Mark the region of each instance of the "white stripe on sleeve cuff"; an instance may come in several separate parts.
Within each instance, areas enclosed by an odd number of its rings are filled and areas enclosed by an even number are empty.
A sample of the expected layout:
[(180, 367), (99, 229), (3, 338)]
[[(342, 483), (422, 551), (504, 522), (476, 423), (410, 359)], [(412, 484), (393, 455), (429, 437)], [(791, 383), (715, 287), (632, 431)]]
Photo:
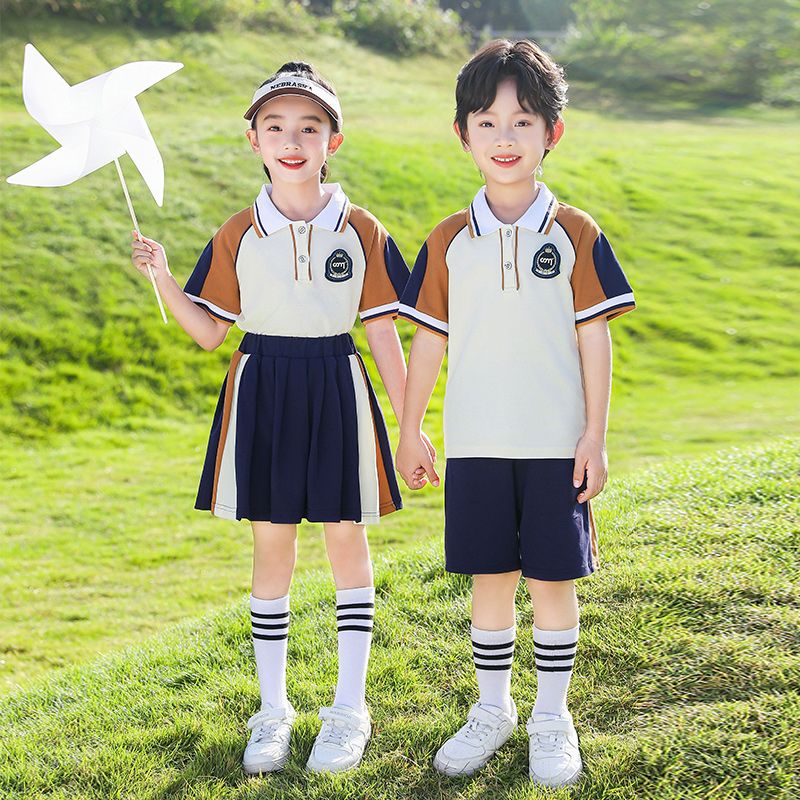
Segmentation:
[(399, 307), (398, 301), (371, 308), (360, 312), (360, 318), (362, 322), (374, 317), (381, 316), (389, 313), (396, 314)]
[(448, 334), (448, 324), (439, 320), (412, 307), (404, 304), (400, 304), (399, 310), (400, 315), (421, 323), (434, 329), (444, 334)]
[(209, 309), (224, 319), (233, 322), (237, 320), (237, 315), (225, 310), (205, 299), (188, 293), (185, 293), (188, 298), (192, 300), (195, 304), (207, 307)]
[(593, 317), (611, 308), (634, 303), (634, 297), (633, 293), (627, 293), (611, 298), (609, 298), (595, 305), (577, 312), (575, 316), (577, 322)]

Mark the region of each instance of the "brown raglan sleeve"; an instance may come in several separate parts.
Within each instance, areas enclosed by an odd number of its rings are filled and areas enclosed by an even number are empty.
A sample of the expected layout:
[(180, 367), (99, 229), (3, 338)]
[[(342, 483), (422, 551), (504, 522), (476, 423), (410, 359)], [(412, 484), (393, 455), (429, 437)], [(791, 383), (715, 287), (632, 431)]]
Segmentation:
[(366, 264), (363, 286), (359, 302), (360, 319), (364, 324), (385, 316), (396, 317), (398, 313), (399, 299), (404, 289), (410, 272), (398, 247), (385, 228), (375, 217), (365, 210), (354, 206), (351, 210), (349, 222), (355, 228), (364, 249)]
[(242, 239), (251, 225), (250, 208), (236, 214), (223, 224), (205, 248), (184, 287), (185, 294), (196, 304), (202, 308), (214, 319), (232, 326), (241, 312), (239, 286), (236, 269), (236, 260)]
[(416, 259), (410, 278), (400, 301), (399, 315), (417, 326), (424, 327), (444, 337), (448, 336), (449, 273), (446, 258), (449, 245), (461, 229), (466, 226), (466, 214), (457, 214), (442, 222), (432, 231), (423, 244)]

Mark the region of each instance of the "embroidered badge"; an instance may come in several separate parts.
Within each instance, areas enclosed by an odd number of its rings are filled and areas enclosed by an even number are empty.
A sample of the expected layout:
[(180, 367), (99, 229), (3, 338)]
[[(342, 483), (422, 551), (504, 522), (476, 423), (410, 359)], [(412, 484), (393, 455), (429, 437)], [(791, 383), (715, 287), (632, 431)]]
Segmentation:
[(353, 275), (353, 261), (347, 252), (340, 248), (333, 251), (326, 261), (325, 268), (325, 277), (329, 280), (335, 282), (340, 282), (350, 279)]
[(561, 259), (558, 251), (554, 244), (550, 243), (545, 243), (536, 253), (533, 259), (532, 272), (539, 277), (544, 278), (552, 278), (557, 276), (560, 272), (560, 265)]

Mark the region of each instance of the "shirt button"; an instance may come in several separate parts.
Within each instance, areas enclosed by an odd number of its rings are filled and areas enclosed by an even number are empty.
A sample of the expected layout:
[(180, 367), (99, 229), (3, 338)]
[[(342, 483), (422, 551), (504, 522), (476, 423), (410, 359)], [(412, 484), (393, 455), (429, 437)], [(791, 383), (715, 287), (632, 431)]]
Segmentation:
[(505, 234), (506, 237), (510, 237), (512, 235), (512, 231), (510, 229), (506, 229)]
[(306, 261), (307, 260), (305, 255), (300, 255), (298, 260), (299, 260), (300, 263), (305, 263)]
[(510, 262), (505, 262), (504, 266), (506, 270), (510, 270), (512, 267), (512, 263)]
[(305, 226), (301, 226), (297, 229), (300, 234), (304, 234), (306, 232), (306, 228)]

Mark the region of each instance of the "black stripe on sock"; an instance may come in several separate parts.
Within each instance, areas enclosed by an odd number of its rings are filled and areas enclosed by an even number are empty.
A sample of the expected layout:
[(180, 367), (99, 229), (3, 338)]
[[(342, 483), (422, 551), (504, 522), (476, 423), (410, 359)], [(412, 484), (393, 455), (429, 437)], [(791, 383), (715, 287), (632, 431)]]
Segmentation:
[(374, 602), (363, 602), (361, 603), (337, 604), (336, 608), (338, 612), (338, 610), (342, 610), (354, 608), (374, 608)]
[(515, 639), (507, 643), (497, 644), (485, 644), (477, 642), (472, 640), (473, 647), (476, 647), (489, 650), (496, 650), (510, 647), (515, 644)]
[(253, 631), (252, 636), (254, 639), (265, 640), (279, 640), (288, 639), (288, 633), (276, 635), (258, 634)]
[(478, 658), (492, 660), (499, 660), (507, 658), (513, 658), (513, 652), (506, 654), (487, 654), (473, 653), (474, 658), (477, 659)]
[(476, 669), (489, 670), (497, 671), (500, 670), (509, 670), (512, 668), (512, 664), (504, 665), (484, 665), (475, 663)]
[(349, 619), (361, 619), (374, 620), (374, 614), (346, 614), (337, 617), (338, 621)]
[(577, 647), (578, 641), (568, 644), (541, 644), (534, 640), (534, 647), (541, 649), (548, 650), (567, 649)]
[(339, 632), (346, 631), (355, 631), (372, 632), (373, 628), (372, 626), (366, 627), (368, 626), (349, 625), (344, 626), (339, 626), (338, 630)]
[(273, 614), (264, 614), (258, 613), (251, 611), (251, 616), (260, 619), (278, 619), (288, 617), (290, 613), (289, 611), (283, 613)]
[(554, 661), (571, 659), (575, 657), (575, 653), (568, 655), (547, 655), (535, 653), (535, 658), (541, 660)]
[(252, 627), (257, 629), (272, 630), (279, 630), (287, 628), (288, 622), (276, 624), (261, 624), (253, 622), (251, 624)]
[(571, 666), (544, 666), (536, 665), (536, 669), (540, 671), (551, 672), (563, 672), (570, 671), (574, 668)]

